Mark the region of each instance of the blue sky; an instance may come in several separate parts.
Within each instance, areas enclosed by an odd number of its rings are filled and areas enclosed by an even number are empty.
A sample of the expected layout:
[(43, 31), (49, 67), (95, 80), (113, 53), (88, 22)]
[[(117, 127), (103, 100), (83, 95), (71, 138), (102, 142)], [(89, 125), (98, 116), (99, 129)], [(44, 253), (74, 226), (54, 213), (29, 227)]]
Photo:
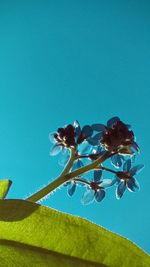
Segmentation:
[(73, 1), (29, 1), (1, 1), (0, 6), (0, 117), (1, 124), (0, 131), (0, 177), (13, 179), (13, 185), (9, 193), (8, 198), (24, 198), (46, 184), (59, 175), (61, 168), (57, 163), (57, 159), (49, 156), (50, 146), (48, 135), (59, 127), (78, 119), (82, 125), (98, 122), (105, 123), (110, 117), (117, 115), (125, 122), (131, 124), (136, 135), (138, 143), (141, 149), (141, 153), (136, 162), (144, 163), (146, 167), (137, 177), (142, 189), (136, 194), (127, 192), (121, 201), (115, 199), (114, 188), (101, 204), (94, 204), (87, 206), (82, 206), (80, 201), (83, 191), (79, 191), (70, 199), (63, 188), (41, 203), (59, 210), (86, 218), (112, 231), (127, 237), (148, 252), (150, 252), (150, 239), (149, 224), (150, 220), (149, 205), (150, 198), (149, 189), (150, 184), (149, 173), (149, 141), (150, 123), (149, 119), (150, 109), (149, 101), (150, 97), (150, 19), (149, 15), (150, 9), (149, 1), (91, 1), (87, 0)]

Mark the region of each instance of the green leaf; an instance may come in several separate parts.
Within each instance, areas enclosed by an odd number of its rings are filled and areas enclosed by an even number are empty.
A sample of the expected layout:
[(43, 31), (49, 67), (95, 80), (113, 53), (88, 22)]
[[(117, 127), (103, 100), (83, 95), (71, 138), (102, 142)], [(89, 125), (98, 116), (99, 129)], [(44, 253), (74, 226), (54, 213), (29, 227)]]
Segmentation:
[(81, 218), (62, 213), (50, 208), (26, 201), (22, 200), (0, 200), (0, 266), (5, 267), (34, 267), (38, 266), (63, 267), (74, 267), (78, 266), (83, 267), (130, 267), (146, 267), (150, 266), (150, 259), (148, 255), (130, 241), (120, 236), (110, 232), (101, 227)]
[(4, 199), (6, 196), (12, 183), (12, 181), (10, 180), (0, 180), (0, 199)]

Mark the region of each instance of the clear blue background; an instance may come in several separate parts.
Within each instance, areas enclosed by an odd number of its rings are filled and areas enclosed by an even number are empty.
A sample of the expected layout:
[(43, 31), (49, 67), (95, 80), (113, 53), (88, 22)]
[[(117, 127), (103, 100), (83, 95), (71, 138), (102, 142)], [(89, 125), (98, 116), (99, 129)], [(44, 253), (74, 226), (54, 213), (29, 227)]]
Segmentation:
[(58, 190), (48, 199), (41, 203), (65, 212), (81, 216), (101, 225), (130, 239), (150, 253), (150, 233), (149, 229), (150, 215), (149, 209), (150, 193), (150, 177), (149, 173), (150, 145), (149, 137), (150, 127), (150, 36), (150, 6), (149, 1), (91, 1), (87, 0), (73, 1), (66, 0), (62, 1), (33, 1), (0, 1), (0, 8), (0, 177), (13, 179), (13, 185), (9, 193), (8, 198), (24, 198), (46, 184), (57, 176), (62, 169), (57, 164), (57, 159), (49, 157), (50, 145), (48, 133), (54, 131), (59, 127), (78, 119), (82, 125), (88, 123), (98, 122), (105, 123), (110, 117), (117, 115), (125, 122), (131, 124), (136, 134), (137, 140), (142, 152), (137, 162), (145, 163), (146, 167), (137, 177), (141, 187), (140, 192), (136, 194), (127, 192), (121, 201), (115, 200), (114, 187), (102, 203), (83, 207), (79, 202), (83, 192), (79, 190), (76, 195), (70, 198), (66, 195), (65, 188)]

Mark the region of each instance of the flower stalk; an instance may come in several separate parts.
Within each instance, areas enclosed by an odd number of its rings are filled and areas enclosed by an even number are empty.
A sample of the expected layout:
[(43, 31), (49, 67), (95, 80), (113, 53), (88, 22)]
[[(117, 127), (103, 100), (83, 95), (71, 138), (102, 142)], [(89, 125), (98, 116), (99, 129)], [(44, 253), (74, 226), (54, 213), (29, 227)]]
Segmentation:
[(95, 168), (104, 161), (111, 156), (111, 152), (107, 152), (96, 160), (90, 164), (83, 167), (70, 173), (68, 173), (74, 161), (75, 157), (75, 152), (73, 148), (71, 151), (70, 158), (68, 162), (68, 163), (63, 171), (60, 176), (53, 181), (49, 184), (37, 192), (26, 199), (27, 201), (36, 202), (40, 200), (57, 188), (64, 183), (65, 183), (71, 179), (80, 175), (91, 170), (97, 169)]
[[(26, 199), (27, 201), (36, 202), (42, 199), (63, 184), (67, 187), (67, 192), (70, 197), (73, 195), (76, 190), (78, 183), (84, 184), (86, 190), (83, 196), (82, 203), (87, 204), (91, 203), (95, 200), (97, 202), (101, 202), (106, 194), (105, 190), (115, 184), (117, 185), (116, 192), (116, 198), (120, 199), (123, 195), (127, 187), (129, 191), (134, 192), (140, 188), (134, 176), (136, 174), (143, 168), (143, 164), (132, 167), (132, 156), (135, 155), (134, 150), (139, 152), (139, 148), (135, 140), (134, 132), (130, 130), (131, 126), (122, 122), (118, 117), (114, 117), (107, 121), (107, 125), (100, 124), (98, 123), (90, 125), (86, 125), (81, 128), (79, 123), (77, 121), (62, 128), (58, 128), (56, 133), (50, 133), (50, 141), (54, 144), (50, 153), (53, 157), (62, 151), (63, 152), (63, 159), (60, 159), (60, 164), (66, 165), (59, 177)], [(115, 170), (102, 166), (102, 163), (110, 157), (111, 162), (115, 168), (119, 169), (122, 165), (122, 170)], [(103, 179), (103, 171), (105, 171), (114, 174), (114, 179)], [(93, 178), (87, 179), (82, 179), (82, 174), (93, 171)], [(130, 159), (126, 160), (126, 156), (130, 157)], [(87, 160), (90, 160), (90, 164), (89, 161), (85, 166)]]

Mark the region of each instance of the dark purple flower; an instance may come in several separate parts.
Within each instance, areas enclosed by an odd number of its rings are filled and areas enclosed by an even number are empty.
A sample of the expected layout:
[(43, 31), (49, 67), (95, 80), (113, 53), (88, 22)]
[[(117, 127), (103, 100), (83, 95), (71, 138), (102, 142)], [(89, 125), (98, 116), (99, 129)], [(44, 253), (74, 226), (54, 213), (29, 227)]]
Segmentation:
[(57, 155), (63, 148), (63, 150), (68, 148), (75, 147), (76, 147), (75, 136), (75, 134), (74, 127), (70, 124), (63, 128), (58, 128), (57, 132), (52, 133), (51, 132), (49, 136), (50, 140), (54, 145), (51, 150), (50, 155), (55, 156), (53, 155)]
[(82, 129), (77, 121), (75, 121), (73, 125), (70, 124), (63, 128), (58, 128), (57, 132), (51, 133), (49, 136), (50, 140), (54, 145), (50, 153), (52, 155), (57, 155), (62, 149), (75, 148), (77, 151), (77, 148), (80, 148), (80, 145), (84, 143), (84, 145), (88, 145), (87, 147), (87, 151), (89, 145), (86, 140), (91, 136), (93, 132), (92, 128), (88, 125), (85, 125)]
[(132, 148), (137, 149), (135, 150), (139, 151), (139, 148), (135, 141), (135, 137), (133, 131), (132, 132), (129, 128), (130, 126), (123, 123), (118, 117), (114, 117), (107, 122), (107, 126), (105, 130), (102, 135), (100, 142), (103, 148), (104, 146), (105, 150), (107, 150), (121, 154), (133, 154)]
[(74, 147), (76, 146), (75, 137), (75, 132), (74, 127), (70, 124), (65, 127), (63, 128), (58, 128), (57, 133), (54, 134), (54, 137), (56, 141), (56, 143), (62, 146), (67, 147)]

